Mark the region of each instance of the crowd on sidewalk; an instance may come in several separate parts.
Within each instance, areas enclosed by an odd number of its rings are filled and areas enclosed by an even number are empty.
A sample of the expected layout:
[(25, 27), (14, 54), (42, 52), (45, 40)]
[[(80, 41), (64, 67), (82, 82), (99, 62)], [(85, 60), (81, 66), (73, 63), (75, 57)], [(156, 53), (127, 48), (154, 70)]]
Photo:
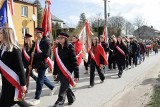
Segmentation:
[[(44, 29), (42, 28), (35, 28), (35, 41), (31, 40), (32, 35), (28, 34), (25, 34), (24, 41), (24, 46), (20, 47), (15, 40), (15, 36), (12, 29), (8, 27), (0, 28), (0, 39), (1, 43), (0, 50), (0, 63), (2, 78), (2, 88), (0, 100), (0, 107), (10, 107), (16, 104), (22, 107), (27, 107), (39, 104), (43, 86), (44, 83), (50, 90), (50, 95), (53, 95), (58, 88), (52, 83), (50, 81), (45, 74), (47, 70), (48, 72), (53, 73), (53, 77), (55, 81), (60, 82), (60, 86), (59, 91), (58, 98), (53, 107), (62, 107), (67, 96), (68, 101), (68, 105), (72, 105), (76, 99), (71, 87), (75, 87), (79, 80), (79, 65), (84, 61), (84, 66), (86, 71), (85, 74), (90, 74), (90, 79), (89, 88), (94, 88), (95, 83), (94, 81), (95, 75), (95, 71), (97, 71), (101, 81), (99, 82), (101, 83), (105, 82), (105, 78), (104, 74), (106, 66), (110, 70), (114, 69), (118, 69), (118, 73), (117, 76), (122, 79), (123, 71), (129, 69), (136, 67), (144, 61), (145, 61), (145, 57), (149, 57), (149, 55), (153, 50), (157, 54), (160, 43), (158, 39), (149, 40), (145, 40), (139, 39), (138, 41), (135, 37), (117, 36), (113, 35), (106, 40), (103, 35), (99, 38), (96, 36), (91, 36), (91, 44), (85, 44), (80, 41), (78, 36), (74, 35), (72, 36), (72, 42), (69, 42), (68, 38), (71, 36), (65, 33), (59, 33), (53, 46), (50, 41), (46, 35), (43, 35)], [(24, 97), (27, 93), (29, 85), (30, 75), (36, 82), (36, 90), (34, 99), (30, 102), (26, 102)], [(54, 66), (52, 63), (51, 53), (54, 53)], [(34, 76), (33, 69), (37, 72), (38, 76)], [(87, 54), (84, 54), (84, 51), (87, 51)], [(74, 74), (74, 77), (71, 75)]]

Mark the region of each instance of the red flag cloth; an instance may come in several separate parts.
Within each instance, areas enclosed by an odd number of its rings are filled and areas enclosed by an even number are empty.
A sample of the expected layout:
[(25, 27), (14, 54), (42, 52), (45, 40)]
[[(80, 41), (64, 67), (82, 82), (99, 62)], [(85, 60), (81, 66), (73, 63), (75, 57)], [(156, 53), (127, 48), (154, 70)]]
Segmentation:
[(103, 36), (106, 42), (107, 41), (108, 43), (107, 31), (107, 26), (105, 25), (104, 27)]
[(46, 0), (46, 1), (50, 6), (51, 4), (51, 0)]
[(15, 14), (14, 11), (14, 7), (13, 0), (9, 0), (10, 2), (9, 6), (10, 4), (9, 8), (10, 6), (10, 10), (13, 16)]
[(47, 9), (45, 7), (43, 14), (41, 26), (44, 30), (43, 36), (47, 36), (46, 35), (48, 31), (48, 20), (47, 13)]
[(52, 15), (50, 11), (50, 6), (48, 4), (48, 27), (47, 25), (48, 29), (47, 29), (51, 34), (52, 30)]
[(75, 48), (76, 58), (77, 56), (78, 65), (80, 65), (82, 61), (83, 54), (82, 53), (82, 43), (79, 41), (75, 42), (73, 42)]
[(89, 23), (87, 19), (85, 23), (86, 27), (87, 35), (88, 35), (92, 36), (93, 34), (90, 29)]

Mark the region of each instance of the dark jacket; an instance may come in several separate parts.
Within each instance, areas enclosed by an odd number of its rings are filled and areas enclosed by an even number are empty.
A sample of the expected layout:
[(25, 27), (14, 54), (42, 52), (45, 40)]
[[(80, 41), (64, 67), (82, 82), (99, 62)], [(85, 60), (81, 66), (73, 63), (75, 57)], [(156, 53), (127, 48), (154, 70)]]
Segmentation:
[[(24, 48), (27, 54), (31, 57), (31, 53), (34, 51), (35, 43), (34, 41), (30, 50), (29, 48), (28, 50), (28, 46), (26, 45), (24, 45)], [(30, 64), (26, 59), (24, 55), (24, 52), (22, 50), (22, 59), (24, 67), (24, 68), (28, 68), (29, 64)]]
[[(63, 46), (63, 50), (62, 47), (59, 43), (58, 46), (58, 54), (60, 58), (65, 66), (70, 72), (71, 73), (74, 71), (75, 78), (79, 78), (79, 69), (75, 53), (74, 48), (72, 44), (65, 43), (64, 48)], [(56, 74), (61, 73), (61, 71), (58, 65), (57, 64), (56, 60), (54, 58), (54, 70), (53, 75), (58, 75)]]
[(108, 52), (108, 44), (104, 42), (101, 42), (101, 44), (103, 48), (106, 53)]
[(137, 43), (133, 42), (130, 43), (131, 49), (131, 53), (133, 56), (137, 54), (138, 54), (138, 47)]
[(43, 52), (41, 53), (37, 53), (37, 51), (34, 55), (33, 66), (33, 68), (41, 69), (45, 69), (48, 68), (48, 65), (45, 61), (45, 60), (48, 56), (49, 58), (51, 54), (51, 48), (49, 39), (47, 37), (43, 37), (40, 42), (39, 44), (40, 50)]
[(121, 48), (125, 54), (126, 55), (127, 55), (128, 51), (127, 53), (127, 46), (125, 46), (121, 43), (122, 44), (116, 44), (115, 48), (114, 49), (115, 59), (116, 57), (116, 62), (124, 62), (126, 57), (126, 56), (125, 56), (121, 53), (120, 53), (116, 47), (117, 46), (119, 46), (120, 50)]
[[(4, 52), (1, 58), (1, 52), (3, 51), (0, 51), (0, 60), (16, 73), (19, 77), (20, 83), (21, 86), (25, 86), (26, 85), (25, 74), (23, 67), (22, 57), (21, 55), (21, 51), (18, 49), (13, 49), (13, 51), (11, 52)], [(11, 85), (3, 75), (2, 73), (2, 95), (0, 101), (0, 107), (9, 107), (15, 104), (14, 99), (15, 91), (15, 87)], [(4, 103), (5, 105), (5, 106), (3, 105)]]

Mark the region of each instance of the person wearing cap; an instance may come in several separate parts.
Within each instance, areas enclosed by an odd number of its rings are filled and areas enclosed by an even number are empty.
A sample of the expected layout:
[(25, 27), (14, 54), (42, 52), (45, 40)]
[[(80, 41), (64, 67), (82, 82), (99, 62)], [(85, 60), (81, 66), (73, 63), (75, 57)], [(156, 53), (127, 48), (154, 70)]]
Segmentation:
[[(28, 77), (29, 69), (28, 69), (30, 57), (31, 57), (31, 53), (33, 52), (35, 44), (36, 43), (32, 41), (32, 35), (28, 34), (25, 34), (24, 39), (24, 46), (22, 48), (22, 59), (24, 67), (26, 70), (26, 80)], [(31, 72), (30, 75), (36, 82), (37, 78), (34, 74), (35, 73)]]
[[(63, 107), (64, 101), (65, 103), (66, 95), (68, 99), (68, 105), (72, 105), (73, 104), (75, 100), (75, 96), (73, 92), (72, 91), (70, 86), (76, 87), (76, 82), (78, 82), (79, 74), (79, 68), (76, 56), (73, 45), (69, 43), (68, 42), (68, 34), (64, 33), (59, 33), (58, 37), (59, 41), (58, 46), (54, 51), (54, 57), (55, 55), (54, 62), (54, 70), (53, 75), (54, 79), (56, 79), (58, 74), (58, 76), (61, 84), (59, 91), (58, 98), (53, 107)], [(74, 70), (74, 81), (72, 78), (72, 74)]]
[[(52, 90), (51, 91), (50, 95), (53, 95), (56, 90), (56, 88), (49, 80), (46, 76), (45, 73), (47, 69), (49, 66), (47, 62), (46, 63), (46, 59), (50, 57), (51, 53), (51, 51), (50, 40), (45, 36), (47, 35), (43, 35), (44, 29), (42, 28), (36, 28), (35, 31), (35, 37), (36, 37), (38, 41), (36, 41), (36, 51), (34, 52), (32, 52), (31, 59), (31, 61), (33, 57), (33, 67), (37, 69), (38, 77), (36, 83), (36, 88), (35, 97), (33, 101), (29, 102), (30, 105), (36, 105), (40, 103), (40, 97), (42, 90), (42, 89), (44, 82), (46, 83), (47, 87), (48, 87)], [(29, 70), (32, 70), (32, 65), (29, 65)]]

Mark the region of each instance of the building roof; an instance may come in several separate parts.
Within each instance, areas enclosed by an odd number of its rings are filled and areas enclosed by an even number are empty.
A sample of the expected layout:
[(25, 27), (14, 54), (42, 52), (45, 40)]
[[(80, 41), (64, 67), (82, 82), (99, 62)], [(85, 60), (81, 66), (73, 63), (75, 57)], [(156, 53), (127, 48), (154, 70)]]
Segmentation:
[(54, 19), (52, 21), (65, 22), (54, 15), (52, 15), (52, 19)]
[(14, 0), (14, 2), (19, 2), (32, 5), (35, 4), (35, 1), (31, 0)]

